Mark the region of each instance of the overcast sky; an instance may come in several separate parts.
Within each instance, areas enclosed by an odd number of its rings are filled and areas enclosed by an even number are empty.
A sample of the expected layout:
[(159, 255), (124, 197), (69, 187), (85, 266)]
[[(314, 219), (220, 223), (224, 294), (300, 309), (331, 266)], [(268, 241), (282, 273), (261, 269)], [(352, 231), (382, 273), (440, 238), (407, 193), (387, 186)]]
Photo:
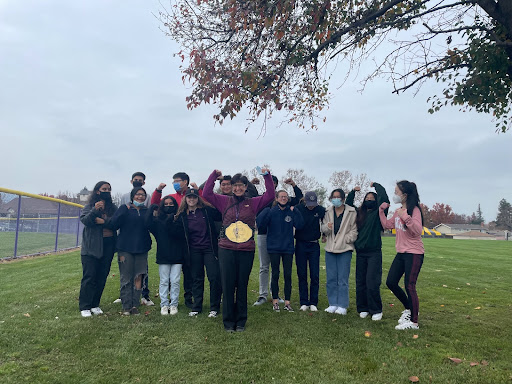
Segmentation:
[[(139, 170), (146, 173), (148, 191), (162, 182), (169, 182), (176, 171), (186, 171), (193, 181), (203, 182), (215, 167), (230, 174), (266, 163), (279, 178), (290, 168), (302, 168), (331, 190), (328, 179), (333, 172), (347, 169), (355, 173), (367, 173), (370, 179), (382, 183), (391, 194), (396, 180), (405, 179), (416, 181), (422, 201), (430, 207), (436, 202), (449, 203), (457, 213), (472, 214), (480, 202), (486, 222), (495, 219), (499, 200), (505, 198), (512, 202), (511, 151), (512, 133), (497, 135), (490, 116), (463, 112), (451, 107), (433, 115), (428, 114), (426, 98), (442, 90), (436, 83), (429, 84), (415, 97), (411, 94), (391, 95), (391, 85), (384, 79), (372, 82), (361, 95), (358, 91), (360, 78), (352, 77), (338, 90), (341, 80), (333, 80), (333, 96), (326, 123), (320, 123), (318, 131), (308, 132), (289, 125), (277, 127), (279, 120), (269, 121), (266, 134), (261, 137), (259, 125), (252, 126), (246, 134), (244, 116), (220, 126), (215, 125), (212, 116), (216, 111), (211, 105), (187, 111), (185, 99), (189, 92), (182, 82), (178, 59), (172, 56), (180, 48), (159, 30), (159, 22), (154, 16), (160, 8), (159, 2), (152, 0), (111, 1), (107, 0), (0, 0), (0, 116), (2, 171), (0, 186), (32, 193), (68, 191), (77, 192), (86, 185), (90, 190), (99, 179), (111, 182), (114, 192), (129, 192), (131, 173)], [(174, 192), (169, 185), (167, 192)]]

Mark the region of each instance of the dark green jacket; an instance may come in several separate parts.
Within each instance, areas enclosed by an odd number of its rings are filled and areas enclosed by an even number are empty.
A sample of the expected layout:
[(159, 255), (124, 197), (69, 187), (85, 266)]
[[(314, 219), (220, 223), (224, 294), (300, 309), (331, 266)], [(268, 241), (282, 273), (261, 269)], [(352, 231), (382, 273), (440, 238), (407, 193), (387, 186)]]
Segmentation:
[[(366, 218), (360, 229), (358, 227), (358, 237), (354, 244), (357, 252), (366, 252), (380, 250), (382, 247), (381, 233), (383, 230), (379, 216), (379, 206), (384, 202), (389, 203), (389, 199), (385, 190), (379, 183), (373, 183), (373, 187), (375, 188), (377, 195), (377, 208), (373, 210), (367, 211)], [(355, 190), (352, 190), (347, 196), (345, 203), (350, 206), (354, 206)], [(384, 213), (387, 217), (387, 208)], [(360, 207), (358, 210), (358, 216)]]

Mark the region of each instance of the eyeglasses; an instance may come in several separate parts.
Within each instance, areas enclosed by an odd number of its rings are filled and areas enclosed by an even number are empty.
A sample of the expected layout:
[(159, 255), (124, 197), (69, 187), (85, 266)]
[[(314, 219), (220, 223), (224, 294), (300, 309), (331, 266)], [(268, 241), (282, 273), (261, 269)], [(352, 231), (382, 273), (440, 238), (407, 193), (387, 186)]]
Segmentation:
[(241, 183), (236, 183), (238, 184), (233, 184), (233, 188), (244, 188), (245, 186), (245, 184)]
[(133, 196), (138, 197), (144, 197), (144, 198), (148, 195), (144, 194), (138, 193)]

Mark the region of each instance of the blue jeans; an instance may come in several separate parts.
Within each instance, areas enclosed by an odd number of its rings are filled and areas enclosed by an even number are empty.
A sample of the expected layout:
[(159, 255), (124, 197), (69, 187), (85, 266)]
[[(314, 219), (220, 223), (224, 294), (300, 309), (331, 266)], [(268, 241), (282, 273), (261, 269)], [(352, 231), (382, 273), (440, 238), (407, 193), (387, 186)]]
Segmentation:
[[(180, 289), (180, 283), (182, 264), (159, 264), (159, 274), (160, 278), (159, 291), (159, 296), (161, 301), (160, 306), (165, 307), (172, 306), (177, 307), (178, 305)], [(170, 286), (170, 305), (169, 302), (169, 284)]]
[[(299, 287), (300, 305), (313, 305), (318, 306), (319, 279), (319, 269), (320, 247), (318, 242), (311, 242), (296, 240), (295, 255)], [(308, 284), (307, 275), (308, 265), (309, 263), (310, 281), (310, 289), (308, 293)]]
[(346, 308), (349, 306), (349, 279), (352, 255), (352, 251), (349, 251), (341, 253), (333, 253), (325, 251), (326, 271), (327, 279), (326, 286), (328, 301), (330, 306), (336, 306)]

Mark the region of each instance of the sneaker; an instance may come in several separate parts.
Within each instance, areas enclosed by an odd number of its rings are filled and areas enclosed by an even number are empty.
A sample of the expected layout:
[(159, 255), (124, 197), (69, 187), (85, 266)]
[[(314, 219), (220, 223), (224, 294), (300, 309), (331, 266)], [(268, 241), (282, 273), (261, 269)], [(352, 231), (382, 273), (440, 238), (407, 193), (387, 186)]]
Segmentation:
[(143, 298), (145, 297), (141, 298), (141, 305), (149, 306), (153, 306), (154, 305), (154, 301), (153, 303), (150, 298)]
[(115, 304), (121, 303), (122, 302), (120, 298), (117, 299), (112, 302)]
[(264, 297), (259, 297), (253, 305), (255, 306), (259, 306), (267, 302), (267, 299)]
[(237, 326), (236, 328), (236, 332), (243, 332), (245, 331), (245, 327), (241, 326)]
[(91, 308), (90, 312), (91, 311), (93, 315), (99, 315), (103, 314), (103, 311), (98, 307), (94, 307), (96, 308)]
[(300, 308), (301, 311), (306, 311), (310, 308), (306, 305), (302, 305)]
[(133, 315), (139, 315), (140, 313), (137, 307), (133, 307), (130, 311), (130, 314)]
[(379, 321), (381, 320), (383, 315), (382, 312), (381, 313), (377, 313), (372, 315), (372, 320), (375, 321)]
[(192, 317), (194, 317), (198, 315), (200, 313), (197, 311), (191, 311), (190, 313), (189, 311), (189, 316)]
[(369, 315), (369, 312), (364, 311), (359, 313), (360, 318), (364, 319), (365, 318)]
[(284, 310), (290, 312), (294, 312), (294, 311), (290, 304), (286, 304), (284, 307)]
[(123, 311), (122, 314), (124, 316), (130, 316), (131, 314), (131, 312), (129, 311)]
[(81, 312), (81, 316), (84, 317), (91, 317), (92, 315), (91, 310), (82, 310)]
[(280, 311), (279, 303), (277, 302), (275, 303), (273, 303), (273, 311), (277, 312), (281, 312)]
[(398, 321), (398, 324), (401, 324), (405, 322), (409, 322), (411, 318), (411, 311), (408, 309), (407, 309), (402, 312), (401, 316)]
[(335, 312), (337, 308), (336, 306), (330, 306), (324, 310), (326, 311), (324, 312), (330, 313), (331, 313), (331, 314)]
[(395, 327), (396, 330), (416, 329), (419, 329), (419, 326), (416, 324), (410, 321), (408, 321), (400, 324)]
[(235, 329), (233, 328), (225, 328), (225, 331), (229, 333), (234, 333), (235, 331)]
[(169, 311), (170, 315), (176, 315), (178, 312), (178, 307), (176, 306), (171, 306)]
[(347, 309), (342, 307), (338, 307), (335, 311), (334, 313), (336, 314), (345, 315), (347, 314)]
[(218, 312), (216, 311), (210, 311), (208, 315), (209, 318), (216, 318), (218, 314)]
[(162, 306), (161, 309), (161, 315), (165, 315), (164, 316), (169, 314), (169, 307), (167, 306)]
[(282, 298), (278, 297), (278, 302), (281, 304), (285, 302)]
[(318, 310), (317, 306), (313, 305), (310, 305), (310, 311), (315, 312), (319, 311)]

